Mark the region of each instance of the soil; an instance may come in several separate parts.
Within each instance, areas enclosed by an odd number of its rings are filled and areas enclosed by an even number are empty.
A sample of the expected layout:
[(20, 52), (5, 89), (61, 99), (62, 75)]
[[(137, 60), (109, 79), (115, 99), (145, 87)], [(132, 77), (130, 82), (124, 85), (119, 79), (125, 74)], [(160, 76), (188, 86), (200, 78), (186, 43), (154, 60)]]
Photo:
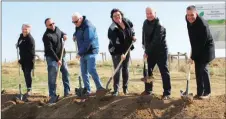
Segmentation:
[(209, 99), (203, 100), (198, 99), (194, 99), (192, 103), (187, 103), (182, 99), (173, 97), (169, 100), (160, 100), (161, 95), (142, 96), (138, 95), (140, 94), (132, 93), (126, 96), (122, 94), (116, 97), (112, 97), (110, 94), (100, 98), (93, 96), (89, 98), (84, 102), (80, 104), (80, 100), (75, 96), (67, 97), (60, 100), (54, 105), (47, 105), (48, 97), (44, 96), (40, 94), (33, 94), (29, 97), (27, 102), (18, 103), (15, 98), (18, 94), (12, 91), (2, 91), (1, 99), (2, 119), (27, 119), (50, 118), (55, 118), (62, 119), (66, 118), (75, 119), (92, 119), (96, 118), (121, 119), (136, 119), (165, 118), (179, 119), (188, 118), (225, 118), (226, 114), (225, 109), (226, 95), (213, 96)]

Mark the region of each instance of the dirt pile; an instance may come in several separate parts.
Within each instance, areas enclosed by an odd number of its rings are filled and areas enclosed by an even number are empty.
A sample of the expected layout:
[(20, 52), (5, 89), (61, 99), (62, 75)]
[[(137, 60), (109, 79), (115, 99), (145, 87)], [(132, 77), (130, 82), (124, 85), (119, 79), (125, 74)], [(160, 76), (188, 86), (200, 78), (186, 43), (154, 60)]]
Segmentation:
[(150, 96), (140, 96), (136, 94), (132, 94), (128, 96), (121, 95), (117, 97), (113, 97), (109, 95), (102, 98), (91, 97), (84, 103), (78, 103), (74, 102), (76, 96), (65, 98), (59, 101), (54, 105), (50, 106), (45, 104), (41, 106), (40, 101), (46, 103), (47, 97), (37, 94), (33, 95), (31, 99), (27, 102), (23, 104), (17, 104), (12, 100), (16, 93), (9, 92), (5, 92), (2, 95), (2, 119), (14, 119), (21, 118), (19, 119), (51, 118), (57, 118), (61, 119), (66, 118), (83, 119), (106, 118), (128, 119), (147, 118), (147, 119), (154, 118), (175, 118), (179, 119), (186, 118), (225, 118), (225, 101), (226, 95), (217, 96), (212, 98), (208, 100), (195, 100), (192, 104), (188, 105), (184, 103), (182, 99), (176, 98), (172, 98), (171, 100), (165, 101), (159, 100), (160, 96), (156, 95)]

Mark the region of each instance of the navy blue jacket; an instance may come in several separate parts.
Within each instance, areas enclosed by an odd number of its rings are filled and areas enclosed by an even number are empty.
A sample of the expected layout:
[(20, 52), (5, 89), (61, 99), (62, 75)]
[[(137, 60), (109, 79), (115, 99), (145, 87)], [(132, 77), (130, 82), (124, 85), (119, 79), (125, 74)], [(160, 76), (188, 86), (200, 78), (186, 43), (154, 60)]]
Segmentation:
[(99, 50), (99, 47), (98, 38), (95, 26), (88, 20), (87, 20), (85, 16), (83, 16), (83, 20), (80, 26), (75, 28), (77, 29), (76, 30), (74, 34), (72, 35), (76, 38), (78, 47), (78, 54), (79, 56), (83, 56), (87, 54), (98, 54)]

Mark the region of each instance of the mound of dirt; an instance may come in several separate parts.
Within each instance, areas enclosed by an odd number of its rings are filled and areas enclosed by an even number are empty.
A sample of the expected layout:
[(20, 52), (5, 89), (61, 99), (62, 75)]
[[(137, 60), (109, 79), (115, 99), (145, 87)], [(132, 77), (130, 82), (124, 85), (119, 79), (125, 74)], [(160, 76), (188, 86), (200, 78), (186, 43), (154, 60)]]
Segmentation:
[[(113, 97), (109, 95), (101, 98), (94, 97), (90, 97), (87, 101), (83, 103), (79, 103), (75, 102), (75, 96), (65, 98), (59, 101), (54, 105), (50, 106), (45, 104), (45, 101), (47, 97), (34, 95), (32, 100), (23, 104), (16, 104), (12, 102), (11, 107), (7, 109), (6, 103), (9, 104), (8, 100), (9, 94), (6, 93), (2, 95), (2, 105), (6, 105), (2, 107), (2, 118), (7, 119), (15, 119), (19, 118), (22, 119), (45, 118), (57, 118), (61, 119), (68, 118), (80, 119), (81, 118), (85, 119), (104, 118), (130, 119), (145, 118), (175, 118), (179, 119), (186, 118), (225, 118), (225, 99), (226, 95), (216, 96), (218, 97), (213, 97), (208, 100), (194, 100), (192, 104), (188, 105), (181, 99), (172, 98), (172, 99), (164, 101), (160, 100), (160, 96), (156, 95), (148, 96), (140, 96), (136, 94), (131, 94), (127, 96), (121, 95), (117, 97)], [(41, 100), (44, 104), (40, 105)]]

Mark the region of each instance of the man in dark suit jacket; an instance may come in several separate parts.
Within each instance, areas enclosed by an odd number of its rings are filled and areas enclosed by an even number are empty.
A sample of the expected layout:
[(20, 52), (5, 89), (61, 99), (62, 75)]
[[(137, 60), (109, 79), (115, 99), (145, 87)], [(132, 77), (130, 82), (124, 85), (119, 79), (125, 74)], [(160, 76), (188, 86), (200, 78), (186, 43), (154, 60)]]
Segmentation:
[(210, 97), (211, 92), (210, 83), (210, 79), (208, 69), (208, 65), (215, 57), (215, 51), (214, 42), (211, 34), (209, 28), (208, 24), (203, 18), (199, 16), (194, 5), (187, 7), (186, 22), (187, 20), (187, 27), (190, 40), (191, 48), (191, 54), (190, 58), (189, 63), (193, 63), (194, 60), (195, 65), (195, 69), (197, 88), (197, 95), (194, 97), (198, 98), (205, 99)]

